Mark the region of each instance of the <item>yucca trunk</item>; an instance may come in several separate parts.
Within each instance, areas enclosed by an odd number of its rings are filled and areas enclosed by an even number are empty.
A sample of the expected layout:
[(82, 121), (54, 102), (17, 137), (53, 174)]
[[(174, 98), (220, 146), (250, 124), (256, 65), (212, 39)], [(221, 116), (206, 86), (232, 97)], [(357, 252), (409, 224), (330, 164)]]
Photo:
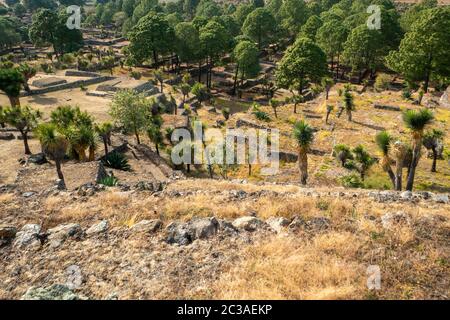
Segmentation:
[(437, 156), (438, 156), (437, 151), (435, 146), (431, 146), (433, 147), (430, 149), (432, 149), (433, 159), (431, 170), (431, 172), (436, 172)]
[(85, 153), (85, 149), (81, 147), (77, 147), (76, 149), (77, 155), (78, 153), (79, 159), (80, 161), (85, 162), (87, 161), (87, 158)]
[(95, 159), (95, 147), (91, 146), (89, 148), (89, 161), (94, 161)]
[(348, 121), (350, 121), (351, 123), (352, 119), (352, 111), (347, 109), (346, 111), (348, 119)]
[(106, 136), (104, 137), (103, 138), (103, 142), (105, 151), (105, 155), (108, 154), (108, 141)]
[(393, 153), (395, 157), (396, 164), (395, 179), (395, 190), (400, 191), (402, 190), (402, 175), (406, 153), (407, 153), (406, 147), (401, 143), (396, 143), (394, 144)]
[(421, 132), (417, 132), (413, 134), (413, 154), (411, 163), (409, 169), (407, 180), (406, 190), (408, 191), (412, 191), (414, 182), (416, 168), (419, 160), (421, 144), (422, 144), (422, 134)]
[(31, 153), (31, 151), (29, 147), (28, 140), (28, 136), (27, 132), (23, 131), (21, 131), (22, 138), (23, 138), (25, 153), (26, 155), (30, 155)]
[(385, 156), (386, 157), (383, 157), (381, 165), (384, 171), (387, 172), (393, 186), (395, 188), (396, 183), (395, 180), (395, 175), (391, 167), (389, 157)]
[(62, 180), (64, 183), (65, 186), (64, 178), (61, 168), (61, 164), (60, 159), (55, 159), (56, 170), (57, 172), (58, 178)]
[(300, 177), (301, 183), (302, 185), (306, 185), (308, 177), (308, 167), (307, 150), (304, 148), (300, 147), (299, 150), (298, 154), (299, 166)]

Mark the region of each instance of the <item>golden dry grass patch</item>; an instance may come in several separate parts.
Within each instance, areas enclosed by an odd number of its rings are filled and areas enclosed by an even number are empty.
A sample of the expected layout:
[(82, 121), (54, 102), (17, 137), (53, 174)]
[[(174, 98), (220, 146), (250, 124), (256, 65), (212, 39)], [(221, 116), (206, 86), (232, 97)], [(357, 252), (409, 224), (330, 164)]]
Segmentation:
[(214, 295), (220, 299), (348, 299), (361, 297), (365, 291), (363, 278), (365, 273), (365, 267), (356, 261), (342, 259), (336, 255), (327, 253), (324, 247), (324, 242), (310, 243), (297, 241), (289, 237), (281, 237), (272, 239), (264, 243), (252, 246), (244, 252), (240, 263), (223, 276), (214, 287)]

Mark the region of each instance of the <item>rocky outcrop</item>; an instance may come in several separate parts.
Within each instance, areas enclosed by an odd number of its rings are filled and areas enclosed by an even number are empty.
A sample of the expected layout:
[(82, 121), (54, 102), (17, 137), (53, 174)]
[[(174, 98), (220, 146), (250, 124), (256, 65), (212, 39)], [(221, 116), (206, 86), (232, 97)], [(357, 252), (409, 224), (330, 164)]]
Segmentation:
[(30, 247), (34, 248), (40, 246), (41, 244), (40, 238), (41, 226), (36, 224), (26, 224), (17, 233), (13, 243), (13, 247), (20, 249), (22, 249)]

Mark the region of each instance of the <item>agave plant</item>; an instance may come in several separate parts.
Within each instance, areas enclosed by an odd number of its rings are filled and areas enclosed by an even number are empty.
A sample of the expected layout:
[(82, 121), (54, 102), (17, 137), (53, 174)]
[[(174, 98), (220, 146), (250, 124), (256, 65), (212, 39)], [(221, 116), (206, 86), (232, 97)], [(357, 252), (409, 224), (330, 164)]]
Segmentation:
[(126, 156), (121, 153), (117, 152), (112, 152), (108, 154), (107, 154), (102, 161), (105, 166), (115, 169), (126, 171), (130, 171), (132, 169), (131, 168), (126, 157)]
[(116, 177), (112, 176), (107, 176), (100, 180), (99, 183), (100, 184), (111, 187), (116, 186), (118, 183), (118, 179)]

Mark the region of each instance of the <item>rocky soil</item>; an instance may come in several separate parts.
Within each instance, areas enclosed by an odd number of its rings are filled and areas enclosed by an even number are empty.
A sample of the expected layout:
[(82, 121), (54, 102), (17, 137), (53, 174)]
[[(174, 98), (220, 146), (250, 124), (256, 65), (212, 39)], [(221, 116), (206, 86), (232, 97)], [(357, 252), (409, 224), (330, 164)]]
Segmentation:
[[(183, 179), (145, 188), (145, 183), (127, 188), (101, 188), (93, 184), (82, 190), (45, 192), (28, 194), (4, 185), (0, 194), (0, 299), (130, 299), (203, 298), (283, 298), (287, 299), (330, 298), (352, 299), (381, 298), (418, 298), (449, 299), (449, 195), (426, 192), (406, 192), (310, 189), (290, 185), (252, 184), (245, 181), (220, 181)], [(368, 290), (366, 268), (372, 265), (381, 266), (382, 290)]]

